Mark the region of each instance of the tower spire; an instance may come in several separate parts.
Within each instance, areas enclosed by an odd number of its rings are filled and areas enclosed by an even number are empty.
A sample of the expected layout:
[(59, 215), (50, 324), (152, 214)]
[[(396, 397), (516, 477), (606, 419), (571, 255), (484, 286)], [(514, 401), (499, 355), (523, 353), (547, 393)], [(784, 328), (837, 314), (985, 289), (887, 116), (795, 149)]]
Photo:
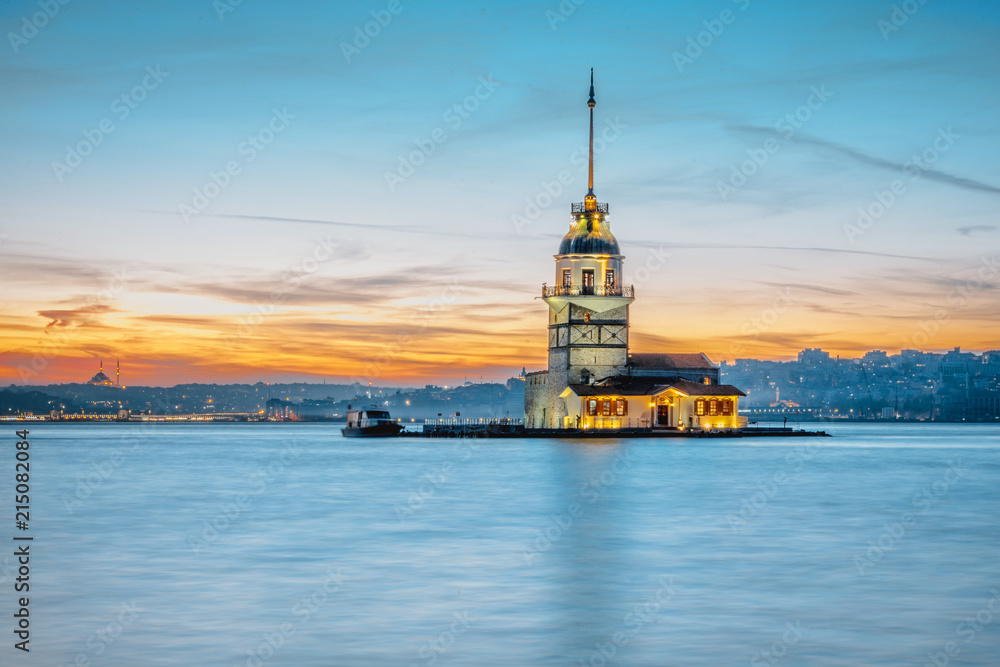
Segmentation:
[(590, 96), (588, 102), (588, 106), (590, 110), (590, 127), (589, 150), (588, 194), (585, 199), (585, 206), (586, 210), (592, 210), (596, 209), (596, 197), (594, 192), (594, 109), (596, 105), (594, 85), (594, 71), (591, 67), (591, 73)]

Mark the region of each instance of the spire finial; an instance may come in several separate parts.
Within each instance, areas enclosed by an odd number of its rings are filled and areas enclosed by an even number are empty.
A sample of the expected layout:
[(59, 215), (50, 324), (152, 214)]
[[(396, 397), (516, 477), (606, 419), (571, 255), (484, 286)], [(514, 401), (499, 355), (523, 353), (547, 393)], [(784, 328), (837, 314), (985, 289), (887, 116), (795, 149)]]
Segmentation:
[(594, 194), (594, 177), (593, 173), (594, 157), (594, 108), (596, 104), (594, 86), (594, 71), (591, 67), (591, 75), (590, 96), (588, 102), (588, 106), (590, 109), (590, 129), (589, 152), (588, 193), (585, 199), (585, 210), (596, 210), (596, 197)]

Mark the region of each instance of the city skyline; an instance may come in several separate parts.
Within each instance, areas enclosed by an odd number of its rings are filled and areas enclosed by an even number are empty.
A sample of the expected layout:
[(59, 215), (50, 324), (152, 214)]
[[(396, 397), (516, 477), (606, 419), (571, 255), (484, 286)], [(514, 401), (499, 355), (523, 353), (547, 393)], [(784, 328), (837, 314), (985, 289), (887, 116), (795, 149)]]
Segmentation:
[[(852, 357), (873, 349), (995, 350), (999, 182), (996, 31), (1000, 8), (971, 3), (894, 5), (866, 2), (775, 8), (745, 0), (698, 6), (640, 3), (623, 8), (594, 1), (472, 7), (390, 0), (352, 7), (305, 3), (295, 11), (227, 2), (187, 2), (123, 11), (107, 2), (59, 5), (40, 28), (33, 23), (38, 3), (11, 3), (0, 9), (3, 32), (4, 199), (0, 206), (0, 383), (84, 382), (101, 358), (121, 358), (127, 385), (341, 379), (412, 385), (480, 376), (498, 381), (545, 359), (543, 282), (551, 282), (551, 259), (570, 220), (569, 205), (586, 194), (586, 84), (593, 65), (598, 88), (595, 188), (625, 255), (624, 282), (637, 288), (630, 337), (635, 350), (703, 351), (716, 363), (742, 357), (789, 359), (808, 347)], [(91, 54), (83, 46), (104, 35), (110, 41)]]

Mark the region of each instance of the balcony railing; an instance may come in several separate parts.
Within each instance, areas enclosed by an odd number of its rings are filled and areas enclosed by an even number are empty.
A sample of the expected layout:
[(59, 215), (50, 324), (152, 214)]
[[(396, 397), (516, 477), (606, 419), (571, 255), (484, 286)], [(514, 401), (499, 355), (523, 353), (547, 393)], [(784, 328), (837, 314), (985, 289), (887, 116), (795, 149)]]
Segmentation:
[(582, 285), (562, 286), (553, 286), (543, 285), (543, 297), (572, 296), (590, 296), (615, 297), (634, 298), (634, 286), (599, 285), (589, 286)]
[[(585, 203), (571, 203), (571, 211), (573, 215), (587, 212)], [(597, 202), (595, 211), (604, 214), (609, 214), (609, 204)]]

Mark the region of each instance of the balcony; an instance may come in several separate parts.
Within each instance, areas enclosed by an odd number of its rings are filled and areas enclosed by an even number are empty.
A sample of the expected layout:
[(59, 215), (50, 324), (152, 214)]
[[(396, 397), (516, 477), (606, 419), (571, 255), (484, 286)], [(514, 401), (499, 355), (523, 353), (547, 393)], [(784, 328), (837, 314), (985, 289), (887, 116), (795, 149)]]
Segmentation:
[(634, 286), (599, 285), (589, 286), (582, 285), (560, 286), (551, 286), (543, 285), (543, 298), (550, 297), (565, 297), (588, 296), (634, 298)]
[[(575, 215), (585, 213), (587, 212), (585, 203), (581, 202), (582, 203), (571, 203), (571, 213)], [(604, 214), (609, 214), (609, 204), (597, 202), (595, 211)]]

